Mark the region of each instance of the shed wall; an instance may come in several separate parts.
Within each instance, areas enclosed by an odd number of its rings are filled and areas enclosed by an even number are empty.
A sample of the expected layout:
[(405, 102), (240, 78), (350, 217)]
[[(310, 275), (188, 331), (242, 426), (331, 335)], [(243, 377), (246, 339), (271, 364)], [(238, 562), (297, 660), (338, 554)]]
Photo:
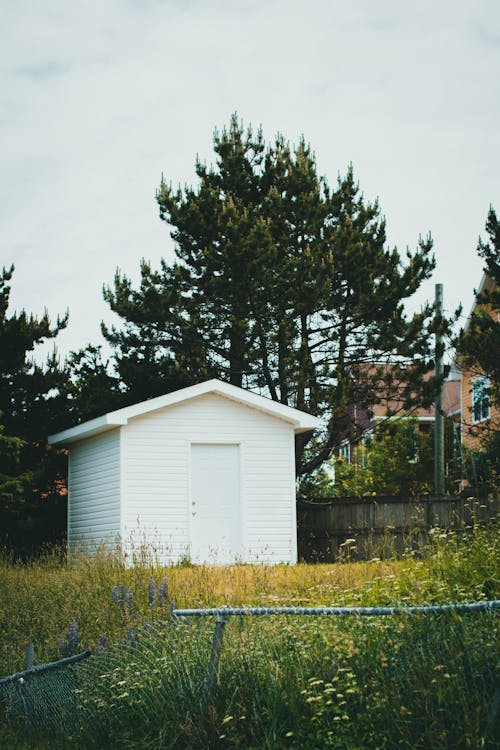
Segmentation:
[(294, 433), (290, 424), (218, 395), (207, 394), (193, 400), (132, 419), (122, 430), (122, 534), (124, 539), (141, 540), (145, 538), (162, 546), (162, 556), (173, 561), (190, 552), (190, 456), (192, 443), (227, 443), (239, 445), (241, 457), (242, 557), (246, 561), (296, 562), (295, 486), (294, 469)]
[(114, 542), (120, 532), (120, 429), (109, 432), (71, 445), (69, 461), (68, 529), (68, 542), (70, 546), (82, 541), (89, 543)]

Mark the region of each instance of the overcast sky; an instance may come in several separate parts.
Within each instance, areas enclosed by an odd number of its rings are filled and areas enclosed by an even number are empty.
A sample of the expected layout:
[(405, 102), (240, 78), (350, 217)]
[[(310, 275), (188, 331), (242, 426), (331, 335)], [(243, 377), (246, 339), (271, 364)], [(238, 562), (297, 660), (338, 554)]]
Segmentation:
[(69, 308), (71, 322), (57, 340), (61, 354), (101, 340), (99, 322), (113, 319), (102, 299), (102, 285), (111, 283), (117, 267), (136, 280), (141, 256), (158, 265), (160, 257), (173, 258), (168, 226), (159, 220), (155, 194), (163, 172), (168, 182), (193, 184), (195, 154), (211, 162), (213, 129), (226, 125), (235, 110), (246, 124), (261, 125), (267, 142), (279, 131), (295, 144), (303, 133), (316, 152), (319, 171), (333, 184), (351, 161), (366, 199), (379, 198), (391, 246), (415, 248), (420, 234), (433, 233), (437, 263), (435, 275), (409, 307), (415, 309), (434, 294), (434, 283), (443, 283), (447, 310), (462, 302), (467, 315), (483, 270), (475, 249), (491, 203), (500, 213), (500, 98), (498, 94), (500, 63), (500, 3), (496, 0), (378, 0), (79, 0), (4, 0), (0, 2), (1, 107), (0, 112), (0, 266), (16, 264), (10, 307), (40, 314), (46, 306), (53, 317)]

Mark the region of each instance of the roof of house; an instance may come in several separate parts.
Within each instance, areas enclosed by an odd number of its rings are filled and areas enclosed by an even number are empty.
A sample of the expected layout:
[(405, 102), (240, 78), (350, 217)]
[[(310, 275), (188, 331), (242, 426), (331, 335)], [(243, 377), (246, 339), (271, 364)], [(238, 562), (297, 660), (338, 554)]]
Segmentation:
[[(450, 416), (460, 410), (460, 379), (452, 379), (444, 382), (443, 387), (443, 411), (446, 416)], [(371, 406), (371, 410), (375, 419), (385, 417), (388, 413), (393, 414), (403, 413), (403, 402), (398, 400), (389, 398)], [(411, 410), (414, 417), (423, 421), (428, 420), (434, 420), (435, 416), (435, 406), (433, 404), (426, 408), (418, 406)]]
[(114, 429), (119, 426), (125, 425), (133, 418), (161, 409), (171, 407), (207, 394), (215, 394), (285, 421), (292, 425), (296, 433), (313, 430), (319, 425), (319, 420), (312, 415), (216, 379), (212, 379), (199, 384), (182, 389), (111, 412), (58, 433), (49, 436), (49, 443), (53, 445), (66, 445)]
[(482, 294), (484, 292), (489, 292), (495, 289), (496, 284), (494, 279), (486, 272), (483, 273), (479, 287), (476, 291), (475, 289), (474, 300), (471, 309), (466, 321), (464, 328), (464, 335), (468, 331), (473, 316), (478, 306), (481, 306), (481, 303), (478, 303), (477, 296)]
[[(379, 402), (370, 405), (369, 409), (375, 420), (386, 418), (388, 414), (396, 416), (405, 414), (404, 402), (402, 392), (404, 385), (402, 381), (395, 380), (389, 387), (383, 376), (395, 366), (390, 363), (367, 363), (360, 366), (364, 373), (375, 379)], [(460, 380), (455, 372), (455, 376), (444, 382), (443, 393), (443, 408), (445, 415), (452, 415), (460, 410)], [(411, 410), (411, 415), (422, 421), (432, 421), (435, 417), (435, 407), (433, 403), (428, 407), (417, 406)], [(435, 374), (432, 370), (423, 375), (423, 380), (427, 381)]]

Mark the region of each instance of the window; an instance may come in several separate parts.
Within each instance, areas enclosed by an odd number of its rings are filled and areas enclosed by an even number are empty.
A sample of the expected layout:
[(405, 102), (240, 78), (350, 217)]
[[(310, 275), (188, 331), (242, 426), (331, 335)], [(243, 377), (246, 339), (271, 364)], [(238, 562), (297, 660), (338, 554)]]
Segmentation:
[(490, 384), (488, 378), (482, 377), (474, 380), (472, 384), (472, 410), (473, 422), (475, 423), (486, 420), (490, 418), (490, 407), (489, 392)]
[(339, 458), (341, 458), (347, 463), (351, 462), (350, 461), (350, 445), (348, 441), (343, 441), (340, 446), (339, 449), (339, 453), (338, 451)]

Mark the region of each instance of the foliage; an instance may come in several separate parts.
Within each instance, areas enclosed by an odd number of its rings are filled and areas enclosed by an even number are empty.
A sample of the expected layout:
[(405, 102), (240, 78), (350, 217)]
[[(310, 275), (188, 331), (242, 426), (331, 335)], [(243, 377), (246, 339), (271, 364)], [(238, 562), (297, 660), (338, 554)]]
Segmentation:
[(500, 350), (500, 225), (494, 209), (490, 207), (486, 225), (486, 230), (489, 237), (489, 242), (483, 242), (480, 238), (477, 250), (479, 256), (485, 261), (484, 271), (494, 284), (490, 285), (486, 284), (484, 289), (476, 293), (476, 308), (471, 317), (466, 331), (462, 330), (460, 336), (458, 344), (460, 356), (463, 363), (474, 371), (489, 378), (490, 382), (490, 397), (494, 403), (500, 406), (500, 358), (498, 354)]
[[(405, 406), (433, 398), (434, 382), (422, 385), (422, 373), (429, 369), (432, 310), (431, 305), (407, 319), (403, 303), (433, 273), (432, 239), (421, 240), (415, 253), (406, 252), (406, 264), (396, 248), (386, 249), (385, 225), (377, 202), (369, 204), (360, 192), (351, 167), (333, 190), (317, 172), (315, 156), (303, 138), (294, 149), (280, 135), (267, 147), (260, 131), (255, 134), (233, 116), (228, 129), (214, 134), (215, 167), (196, 161), (197, 186), (174, 189), (163, 179), (157, 195), (161, 218), (172, 227), (176, 260), (170, 264), (163, 260), (158, 271), (142, 259), (140, 288), (135, 289), (129, 277), (117, 270), (113, 286), (104, 288), (104, 298), (121, 320), (121, 326), (103, 326), (103, 334), (112, 348), (113, 375), (118, 381), (123, 403), (130, 403), (213, 377), (260, 392), (280, 402), (321, 416), (323, 427), (312, 442), (310, 433), (296, 436), (297, 474), (302, 475), (321, 466), (350, 426), (349, 403), (375, 403), (374, 380), (361, 370), (353, 380), (351, 373), (362, 361), (394, 361), (390, 376), (401, 383), (399, 367), (405, 365)], [(96, 373), (102, 375), (101, 364), (95, 364)]]
[(67, 359), (67, 365), (71, 374), (66, 383), (65, 391), (68, 407), (67, 426), (86, 421), (118, 408), (122, 405), (123, 395), (120, 389), (118, 378), (112, 374), (110, 360), (103, 360), (102, 347), (89, 344), (86, 347), (76, 352), (71, 352)]
[[(83, 665), (76, 721), (83, 720), (84, 736), (61, 737), (61, 746), (85, 747), (258, 748), (394, 748), (402, 746), (443, 750), (482, 746), (486, 715), (495, 684), (495, 616), (406, 617), (402, 615), (382, 619), (264, 618), (234, 620), (226, 627), (217, 684), (207, 706), (200, 700), (213, 634), (213, 622), (180, 622), (172, 628), (165, 585), (178, 607), (253, 604), (287, 604), (374, 605), (475, 600), (498, 597), (500, 576), (498, 524), (451, 534), (437, 530), (428, 549), (407, 560), (308, 566), (161, 567), (154, 563), (154, 551), (131, 569), (121, 557), (103, 551), (92, 558), (83, 553), (69, 562), (55, 552), (26, 567), (5, 559), (1, 562), (0, 625), (4, 634), (0, 672), (5, 674), (21, 667), (25, 643), (35, 641), (37, 662), (57, 657), (57, 642), (66, 637), (68, 624), (78, 621), (82, 649), (91, 645), (97, 655)], [(35, 738), (18, 747), (43, 747), (43, 739)], [(12, 737), (12, 729), (0, 730), (0, 741)], [(98, 643), (104, 631), (112, 647)], [(135, 638), (126, 637), (132, 627)]]
[(465, 474), (468, 478), (471, 487), (476, 491), (494, 493), (498, 496), (500, 485), (500, 430), (496, 429), (489, 432), (485, 439), (481, 450), (466, 452), (464, 457), (465, 469)]
[[(168, 601), (158, 595), (152, 608), (149, 590), (151, 575), (158, 587), (168, 576), (168, 598), (173, 599), (178, 607), (305, 605), (383, 605), (401, 601), (419, 603), (499, 597), (500, 563), (498, 525), (482, 527), (477, 525), (467, 536), (465, 545), (460, 534), (440, 532), (433, 534), (429, 548), (419, 553), (419, 560), (413, 557), (410, 543), (407, 558), (343, 564), (258, 565), (242, 565), (219, 567), (199, 565), (163, 567), (158, 560), (158, 550), (142, 549), (133, 559), (103, 548), (93, 554), (83, 549), (68, 559), (63, 548), (54, 547), (28, 563), (22, 563), (6, 553), (0, 555), (0, 630), (4, 635), (0, 643), (0, 675), (21, 669), (25, 643), (35, 642), (37, 662), (50, 661), (58, 657), (58, 641), (66, 639), (69, 623), (78, 622), (82, 647), (95, 649), (103, 634), (111, 643), (125, 636), (128, 630), (156, 618), (160, 619), (168, 614)], [(122, 586), (124, 595), (112, 596), (113, 588)], [(133, 601), (132, 612), (127, 606), (129, 591)]]
[(65, 374), (61, 369), (55, 351), (47, 357), (45, 366), (38, 365), (31, 354), (37, 345), (55, 338), (62, 329), (66, 327), (68, 317), (57, 318), (55, 326), (51, 325), (47, 312), (39, 319), (23, 310), (10, 316), (7, 315), (10, 295), (10, 284), (14, 271), (14, 265), (8, 269), (4, 268), (0, 277), (0, 377), (1, 381), (0, 396), (0, 408), (3, 423), (8, 434), (18, 436), (27, 441), (35, 441), (47, 433), (54, 423), (54, 412), (59, 416), (63, 409), (60, 396), (60, 390), (65, 381)]
[(24, 501), (25, 496), (31, 482), (31, 473), (28, 471), (21, 471), (20, 466), (20, 461), (21, 451), (25, 443), (19, 438), (9, 436), (4, 434), (4, 427), (0, 424), (0, 503), (2, 507), (7, 508), (15, 507), (21, 505)]
[(332, 497), (335, 493), (335, 483), (333, 473), (328, 469), (332, 462), (331, 461), (308, 474), (303, 475), (298, 483), (298, 497), (310, 500)]
[(36, 514), (43, 505), (59, 501), (59, 480), (65, 475), (65, 457), (48, 446), (46, 440), (49, 433), (59, 428), (65, 418), (65, 395), (66, 371), (60, 366), (55, 350), (47, 358), (45, 365), (38, 365), (32, 354), (37, 345), (55, 338), (67, 323), (67, 315), (57, 320), (53, 327), (46, 312), (40, 319), (23, 311), (8, 316), (10, 284), (14, 271), (14, 265), (0, 273), (0, 418), (2, 425), (0, 439), (0, 470), (4, 490), (0, 494), (0, 523), (3, 535), (12, 531), (15, 519), (26, 519), (30, 515)]
[[(465, 458), (466, 475), (471, 485), (476, 488), (487, 485), (491, 488), (497, 486), (500, 473), (499, 459), (500, 427), (498, 416), (500, 407), (500, 225), (495, 210), (490, 206), (486, 224), (486, 229), (490, 242), (479, 241), (477, 252), (484, 261), (485, 282), (482, 288), (476, 292), (476, 306), (470, 318), (466, 329), (461, 331), (457, 343), (457, 347), (461, 364), (469, 370), (472, 376), (486, 377), (487, 386), (484, 390), (484, 397), (491, 406), (491, 418), (476, 424), (467, 424), (469, 434), (480, 437), (481, 449), (468, 453)], [(470, 417), (464, 414), (464, 422), (470, 421)]]
[(334, 480), (325, 473), (323, 477), (316, 475), (309, 482), (301, 484), (301, 494), (309, 498), (330, 496), (334, 497), (372, 495), (395, 495), (408, 496), (428, 493), (432, 490), (433, 476), (433, 433), (419, 431), (417, 420), (413, 418), (403, 418), (396, 420), (389, 420), (362, 442), (355, 447), (350, 461), (346, 461), (341, 455), (332, 459), (334, 466)]
[[(99, 746), (105, 737), (125, 736), (127, 743), (143, 743), (147, 717), (158, 717), (149, 737), (168, 738), (169, 747), (284, 748), (320, 748), (363, 747), (400, 747), (402, 738), (414, 748), (460, 748), (480, 738), (494, 680), (495, 648), (491, 613), (472, 622), (459, 618), (397, 617), (376, 621), (287, 618), (246, 618), (244, 622), (231, 621), (225, 628), (218, 683), (213, 688), (207, 709), (200, 700), (209, 658), (214, 622), (172, 625), (168, 621), (138, 634), (135, 644), (118, 647), (81, 666), (79, 712), (89, 746)], [(145, 674), (141, 667), (145, 663), (160, 667)], [(450, 724), (448, 715), (462, 717)]]

